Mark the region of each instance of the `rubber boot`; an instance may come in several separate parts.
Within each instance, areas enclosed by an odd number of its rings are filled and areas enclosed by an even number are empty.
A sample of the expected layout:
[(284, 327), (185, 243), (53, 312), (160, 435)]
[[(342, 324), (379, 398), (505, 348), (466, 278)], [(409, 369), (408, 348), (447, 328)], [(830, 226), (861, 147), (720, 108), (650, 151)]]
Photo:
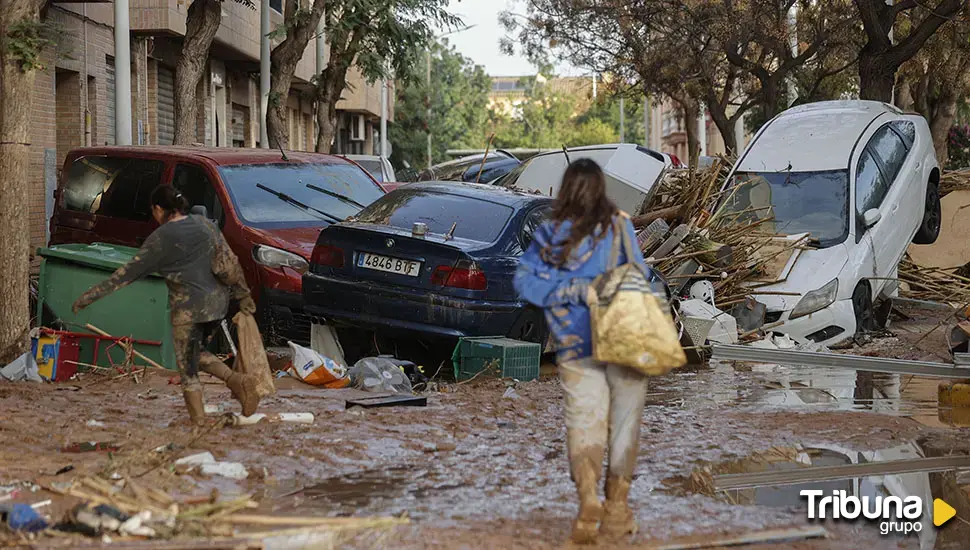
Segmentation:
[(577, 488), (580, 503), (579, 512), (574, 523), (571, 539), (574, 544), (595, 544), (598, 533), (598, 525), (604, 514), (604, 509), (597, 492), (598, 481), (601, 464), (586, 457), (581, 456), (573, 458), (571, 467), (573, 478)]
[(205, 415), (203, 397), (202, 391), (183, 391), (183, 395), (188, 412), (191, 424), (196, 427), (203, 427), (205, 424)]
[(240, 373), (234, 373), (226, 380), (226, 384), (231, 391), (234, 398), (239, 402), (242, 407), (242, 412), (243, 416), (249, 416), (256, 413), (260, 399), (256, 389), (256, 381), (254, 377)]
[(256, 380), (252, 376), (235, 372), (222, 362), (213, 356), (203, 354), (200, 363), (200, 369), (204, 372), (208, 373), (225, 382), (227, 386), (231, 391), (233, 396), (242, 406), (244, 416), (250, 416), (256, 412), (259, 401), (259, 396), (256, 390)]
[(601, 534), (608, 537), (617, 538), (637, 533), (638, 527), (628, 503), (629, 492), (631, 483), (629, 479), (613, 475), (609, 475), (606, 482), (605, 514), (600, 529)]

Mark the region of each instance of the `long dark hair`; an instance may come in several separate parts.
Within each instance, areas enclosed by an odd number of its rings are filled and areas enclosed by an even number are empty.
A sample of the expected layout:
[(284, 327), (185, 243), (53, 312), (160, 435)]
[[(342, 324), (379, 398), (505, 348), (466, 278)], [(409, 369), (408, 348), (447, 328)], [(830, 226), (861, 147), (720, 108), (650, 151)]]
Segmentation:
[(189, 206), (186, 198), (176, 189), (172, 186), (163, 184), (156, 187), (151, 194), (151, 202), (152, 206), (157, 206), (165, 211), (167, 220), (178, 214), (185, 215), (188, 211)]
[(588, 236), (598, 239), (603, 237), (618, 207), (606, 196), (606, 181), (604, 173), (598, 164), (590, 159), (578, 159), (570, 164), (565, 173), (556, 199), (554, 203), (551, 218), (557, 225), (568, 220), (572, 223), (570, 234), (563, 244), (559, 254), (544, 259), (560, 267), (566, 262), (578, 243)]

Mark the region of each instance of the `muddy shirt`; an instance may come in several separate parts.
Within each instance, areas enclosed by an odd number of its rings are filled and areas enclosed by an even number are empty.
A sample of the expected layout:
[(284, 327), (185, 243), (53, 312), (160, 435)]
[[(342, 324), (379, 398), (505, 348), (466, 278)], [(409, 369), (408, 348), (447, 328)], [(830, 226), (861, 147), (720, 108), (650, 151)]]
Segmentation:
[(81, 296), (77, 303), (85, 306), (149, 274), (157, 273), (164, 277), (169, 291), (169, 306), (173, 325), (180, 325), (209, 322), (223, 319), (226, 315), (230, 296), (238, 301), (250, 295), (241, 266), (219, 230), (210, 222), (202, 217), (192, 215), (182, 220), (165, 223), (148, 237), (139, 251), (127, 264), (121, 267), (110, 277)]

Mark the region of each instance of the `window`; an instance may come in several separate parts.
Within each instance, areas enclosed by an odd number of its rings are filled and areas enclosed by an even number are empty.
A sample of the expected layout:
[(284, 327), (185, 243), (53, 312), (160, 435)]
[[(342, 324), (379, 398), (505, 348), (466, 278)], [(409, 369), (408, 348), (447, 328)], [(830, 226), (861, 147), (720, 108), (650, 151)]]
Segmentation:
[(387, 195), (362, 211), (357, 219), (361, 222), (385, 225), (411, 231), (414, 223), (419, 222), (426, 224), (429, 232), (441, 235), (448, 234), (454, 225), (453, 237), (461, 239), (466, 239), (486, 243), (492, 243), (499, 237), (513, 213), (513, 209), (504, 205), (472, 197), (456, 195), (420, 189), (409, 189), (403, 188)]
[(148, 221), (151, 217), (150, 194), (161, 182), (164, 165), (161, 161), (140, 159), (109, 157), (83, 157), (74, 161), (67, 174), (63, 189), (65, 204), (69, 210), (136, 221)]
[(247, 225), (264, 228), (327, 225), (357, 214), (363, 208), (384, 195), (383, 189), (364, 173), (359, 167), (349, 164), (302, 163), (291, 161), (287, 163), (221, 166), (219, 171), (237, 213)]
[(530, 245), (535, 232), (541, 224), (547, 220), (551, 212), (551, 206), (546, 205), (537, 208), (530, 212), (524, 221), (520, 236), (520, 243), (523, 251), (527, 249)]
[(269, 0), (270, 8), (281, 14), (283, 13), (283, 0)]
[(807, 232), (823, 248), (842, 243), (848, 234), (849, 222), (849, 179), (847, 170), (840, 170), (809, 172), (738, 172), (730, 179), (728, 192), (721, 207), (720, 222), (722, 227), (761, 223), (760, 227), (767, 232), (782, 235), (795, 235)]
[(200, 206), (205, 207), (207, 216), (221, 226), (224, 220), (224, 211), (215, 189), (203, 168), (195, 165), (180, 164), (175, 167), (172, 184), (186, 199), (191, 207)]
[(906, 121), (896, 121), (889, 124), (900, 136), (905, 144), (907, 149), (911, 148), (915, 140), (915, 126), (912, 122)]
[(873, 153), (881, 161), (883, 174), (888, 188), (894, 182), (906, 158), (907, 150), (901, 138), (888, 125), (879, 129), (874, 135), (867, 146), (867, 150)]
[(879, 208), (885, 197), (889, 187), (882, 175), (875, 159), (868, 148), (863, 153), (859, 161), (856, 179), (856, 212), (860, 216), (870, 209)]

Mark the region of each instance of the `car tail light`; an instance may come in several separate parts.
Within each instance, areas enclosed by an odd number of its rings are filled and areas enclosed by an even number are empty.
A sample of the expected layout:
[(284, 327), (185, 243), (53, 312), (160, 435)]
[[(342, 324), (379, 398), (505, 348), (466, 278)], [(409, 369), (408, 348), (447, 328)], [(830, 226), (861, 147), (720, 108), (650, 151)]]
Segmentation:
[(317, 265), (334, 268), (344, 268), (344, 251), (340, 248), (327, 244), (318, 244), (314, 249), (311, 258), (311, 263)]
[(476, 264), (462, 260), (454, 267), (441, 265), (437, 267), (432, 274), (431, 280), (432, 284), (450, 287), (474, 290), (485, 290), (487, 287), (487, 280), (484, 272), (480, 270)]

